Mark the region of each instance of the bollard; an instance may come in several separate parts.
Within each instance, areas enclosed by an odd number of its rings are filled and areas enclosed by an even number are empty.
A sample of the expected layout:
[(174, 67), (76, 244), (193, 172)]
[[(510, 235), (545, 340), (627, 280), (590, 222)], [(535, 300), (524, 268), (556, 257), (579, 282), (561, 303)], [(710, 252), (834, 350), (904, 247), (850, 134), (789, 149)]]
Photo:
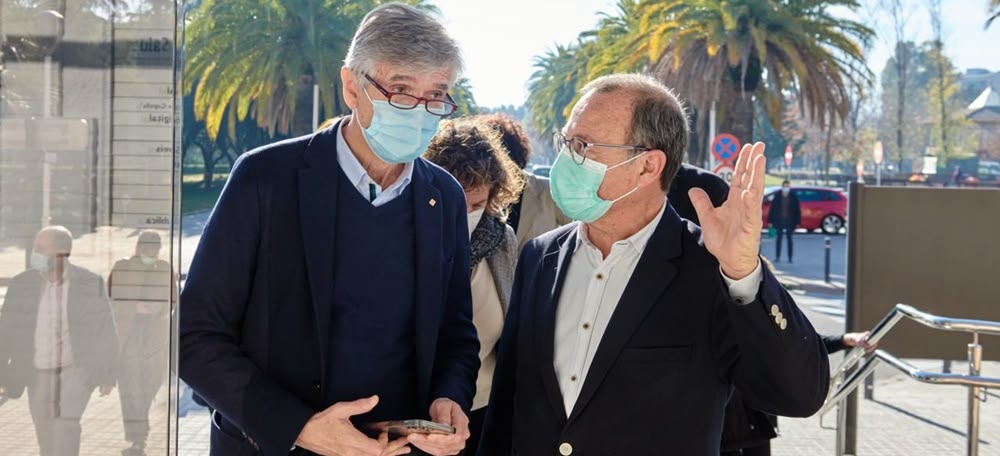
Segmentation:
[(831, 251), (831, 239), (828, 235), (825, 239), (825, 271), (824, 275), (826, 284), (831, 282), (830, 275)]

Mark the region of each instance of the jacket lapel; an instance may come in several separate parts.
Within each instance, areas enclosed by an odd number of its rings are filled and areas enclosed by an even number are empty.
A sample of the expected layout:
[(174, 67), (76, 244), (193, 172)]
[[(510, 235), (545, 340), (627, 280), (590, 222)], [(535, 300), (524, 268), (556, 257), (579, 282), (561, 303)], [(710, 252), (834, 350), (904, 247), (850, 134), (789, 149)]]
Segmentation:
[(668, 261), (681, 254), (680, 235), (684, 225), (680, 218), (668, 204), (660, 221), (645, 248), (609, 322), (608, 326), (601, 340), (569, 420), (574, 421), (591, 399), (630, 338), (652, 308), (661, 298), (664, 292), (676, 275), (677, 269)]
[(416, 308), (415, 317), (416, 351), (420, 397), (427, 397), (430, 393), (431, 370), (439, 331), (440, 317), (444, 299), (442, 286), (443, 240), (444, 209), (440, 190), (435, 186), (433, 175), (423, 159), (418, 159), (414, 162), (413, 177), (411, 183), (414, 208), (416, 249)]
[(337, 209), (336, 205), (339, 176), (336, 145), (336, 136), (340, 131), (339, 123), (333, 127), (316, 133), (309, 142), (303, 156), (306, 167), (299, 171), (299, 206), (301, 232), (314, 314), (320, 354), (321, 372), (325, 373), (328, 348), (323, 341), (327, 341), (330, 314), (331, 310), (334, 274), (336, 219)]
[[(537, 283), (543, 286), (535, 291), (539, 298), (539, 304), (536, 308), (536, 321), (539, 327), (535, 334), (538, 339), (533, 345), (539, 349), (536, 357), (546, 395), (557, 416), (563, 422), (566, 418), (566, 412), (554, 368), (554, 346), (556, 309), (570, 262), (573, 256), (577, 241), (576, 229), (572, 228), (557, 242), (558, 250), (546, 252), (541, 269), (543, 275)], [(544, 284), (551, 284), (551, 288), (544, 290)]]

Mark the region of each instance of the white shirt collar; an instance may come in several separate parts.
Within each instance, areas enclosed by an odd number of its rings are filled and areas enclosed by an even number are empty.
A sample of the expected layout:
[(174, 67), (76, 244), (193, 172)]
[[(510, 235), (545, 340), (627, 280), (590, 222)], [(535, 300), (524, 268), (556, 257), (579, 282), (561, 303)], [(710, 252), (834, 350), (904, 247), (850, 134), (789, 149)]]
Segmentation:
[[(375, 182), (368, 174), (347, 143), (345, 138), (343, 129), (347, 122), (347, 117), (338, 124), (336, 136), (337, 159), (342, 169), (352, 185), (359, 189), (363, 195), (368, 195), (367, 184)], [(413, 170), (414, 167), (413, 162), (407, 162), (404, 166), (403, 170), (396, 182), (385, 189), (379, 189), (384, 192), (392, 192), (396, 195), (400, 194), (412, 180)], [(350, 121), (356, 121), (352, 117)]]
[[(637, 252), (642, 252), (655, 229), (664, 215), (667, 204), (666, 197), (657, 215), (645, 226), (628, 238), (615, 242), (614, 246), (625, 246), (630, 247)], [(591, 242), (587, 234), (588, 229), (585, 223), (579, 222), (576, 229), (577, 238), (574, 252), (584, 245), (593, 249), (597, 249)]]

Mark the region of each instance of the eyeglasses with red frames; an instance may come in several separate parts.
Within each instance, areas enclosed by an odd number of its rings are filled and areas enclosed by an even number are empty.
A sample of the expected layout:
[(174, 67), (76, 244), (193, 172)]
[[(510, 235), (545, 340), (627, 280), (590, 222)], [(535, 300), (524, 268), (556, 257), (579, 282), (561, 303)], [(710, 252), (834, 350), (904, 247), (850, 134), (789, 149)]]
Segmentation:
[(398, 109), (405, 110), (412, 110), (422, 103), (425, 107), (426, 111), (436, 116), (445, 117), (454, 113), (459, 108), (450, 95), (446, 94), (446, 99), (442, 100), (430, 99), (399, 92), (390, 92), (368, 75), (364, 74), (365, 79), (373, 85), (382, 95), (386, 97), (386, 101), (392, 106)]

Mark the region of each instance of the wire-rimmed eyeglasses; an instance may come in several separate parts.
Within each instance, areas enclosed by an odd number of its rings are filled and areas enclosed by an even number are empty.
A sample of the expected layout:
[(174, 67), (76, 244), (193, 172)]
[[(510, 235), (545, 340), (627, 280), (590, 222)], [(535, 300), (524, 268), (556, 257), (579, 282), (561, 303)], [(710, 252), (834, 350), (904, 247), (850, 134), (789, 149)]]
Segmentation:
[(612, 144), (590, 143), (576, 137), (570, 138), (566, 138), (562, 132), (556, 132), (553, 137), (554, 145), (557, 152), (564, 146), (576, 154), (571, 154), (574, 162), (581, 166), (586, 161), (587, 155), (591, 148), (597, 147), (623, 149), (627, 149), (633, 152), (644, 152), (652, 149), (644, 146)]

